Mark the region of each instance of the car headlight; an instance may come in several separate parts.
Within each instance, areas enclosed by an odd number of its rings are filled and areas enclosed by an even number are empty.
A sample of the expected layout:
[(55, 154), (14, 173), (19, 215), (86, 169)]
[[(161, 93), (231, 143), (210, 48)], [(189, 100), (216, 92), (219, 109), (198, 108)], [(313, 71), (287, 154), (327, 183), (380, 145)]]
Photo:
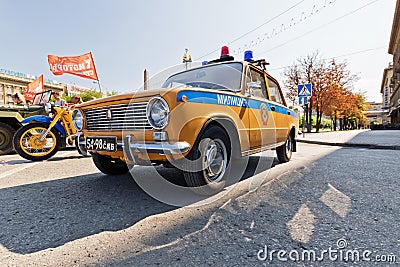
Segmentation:
[(168, 125), (170, 112), (169, 107), (167, 103), (163, 98), (159, 97), (154, 97), (148, 102), (146, 111), (147, 117), (148, 120), (152, 127), (158, 130), (160, 130), (164, 128)]
[(84, 124), (84, 120), (83, 113), (78, 109), (74, 109), (72, 113), (72, 121), (75, 128), (78, 131), (82, 130)]

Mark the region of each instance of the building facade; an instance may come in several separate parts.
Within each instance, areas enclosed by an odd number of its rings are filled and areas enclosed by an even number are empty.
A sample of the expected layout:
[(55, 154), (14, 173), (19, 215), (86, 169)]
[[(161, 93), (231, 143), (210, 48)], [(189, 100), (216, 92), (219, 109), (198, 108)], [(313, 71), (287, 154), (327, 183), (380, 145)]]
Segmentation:
[(383, 73), (381, 86), (382, 102), (382, 110), (384, 115), (382, 118), (382, 124), (388, 124), (390, 123), (390, 119), (389, 114), (391, 105), (390, 100), (391, 95), (393, 91), (393, 87), (391, 85), (391, 79), (393, 76), (393, 64), (389, 62), (389, 67), (385, 68)]
[(382, 103), (370, 102), (366, 102), (366, 104), (370, 107), (365, 111), (365, 115), (368, 120), (370, 124), (386, 124), (388, 123), (387, 112), (384, 111)]
[[(32, 75), (7, 70), (3, 69), (0, 69), (0, 104), (6, 104), (13, 103), (11, 96), (17, 92), (25, 92), (27, 85), (31, 82), (37, 78)], [(45, 80), (44, 85), (44, 90), (51, 90), (55, 92), (66, 92), (66, 84), (56, 83), (49, 80)]]
[(397, 0), (391, 32), (390, 41), (388, 50), (389, 54), (393, 55), (393, 74), (390, 80), (390, 89), (391, 87), (390, 100), (389, 114), (391, 123), (396, 124), (400, 123), (400, 62), (400, 0)]

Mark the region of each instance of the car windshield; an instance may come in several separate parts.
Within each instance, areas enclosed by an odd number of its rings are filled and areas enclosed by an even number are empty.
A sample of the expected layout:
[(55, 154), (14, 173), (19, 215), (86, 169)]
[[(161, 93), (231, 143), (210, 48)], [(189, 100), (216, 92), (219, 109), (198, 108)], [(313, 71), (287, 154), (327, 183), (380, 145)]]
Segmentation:
[(211, 64), (200, 68), (192, 69), (170, 76), (165, 82), (162, 87), (167, 88), (193, 87), (220, 90), (227, 90), (240, 91), (243, 67), (242, 63), (236, 62), (231, 63), (215, 64), (216, 65)]

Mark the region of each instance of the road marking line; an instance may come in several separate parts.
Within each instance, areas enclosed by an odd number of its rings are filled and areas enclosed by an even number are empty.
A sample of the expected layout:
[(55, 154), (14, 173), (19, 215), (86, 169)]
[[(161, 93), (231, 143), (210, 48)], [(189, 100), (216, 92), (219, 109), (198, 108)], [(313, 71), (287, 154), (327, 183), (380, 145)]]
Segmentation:
[(0, 159), (9, 158), (15, 157), (19, 157), (19, 155), (17, 154), (11, 154), (9, 155), (2, 155), (1, 154)]
[[(32, 167), (41, 163), (45, 162), (47, 161), (37, 161), (39, 162), (34, 162), (32, 163), (28, 162), (27, 161), (28, 165), (25, 165), (18, 168), (13, 169), (9, 171), (3, 172), (5, 173), (0, 174), (0, 179), (1, 179), (19, 172), (28, 168)], [(69, 151), (71, 152), (63, 153), (62, 156), (66, 156), (75, 153), (75, 151)]]
[(0, 179), (1, 179), (14, 174), (21, 171), (36, 165), (40, 163), (43, 163), (41, 162), (33, 162), (35, 163), (31, 163), (28, 165), (22, 166), (18, 168), (13, 169), (9, 171), (7, 171), (3, 173), (0, 175)]

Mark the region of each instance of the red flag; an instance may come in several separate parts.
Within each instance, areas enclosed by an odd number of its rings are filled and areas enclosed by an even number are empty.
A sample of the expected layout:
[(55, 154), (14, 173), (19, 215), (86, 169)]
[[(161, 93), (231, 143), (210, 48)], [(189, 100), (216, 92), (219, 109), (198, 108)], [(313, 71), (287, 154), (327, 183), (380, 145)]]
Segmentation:
[(35, 95), (35, 94), (43, 92), (44, 90), (43, 74), (35, 80), (28, 84), (24, 96), (26, 100), (33, 100)]
[(93, 58), (91, 52), (80, 56), (60, 57), (52, 55), (48, 55), (48, 62), (51, 70), (54, 75), (61, 75), (67, 73), (79, 76), (85, 78), (96, 80), (98, 80), (97, 72), (96, 71)]

